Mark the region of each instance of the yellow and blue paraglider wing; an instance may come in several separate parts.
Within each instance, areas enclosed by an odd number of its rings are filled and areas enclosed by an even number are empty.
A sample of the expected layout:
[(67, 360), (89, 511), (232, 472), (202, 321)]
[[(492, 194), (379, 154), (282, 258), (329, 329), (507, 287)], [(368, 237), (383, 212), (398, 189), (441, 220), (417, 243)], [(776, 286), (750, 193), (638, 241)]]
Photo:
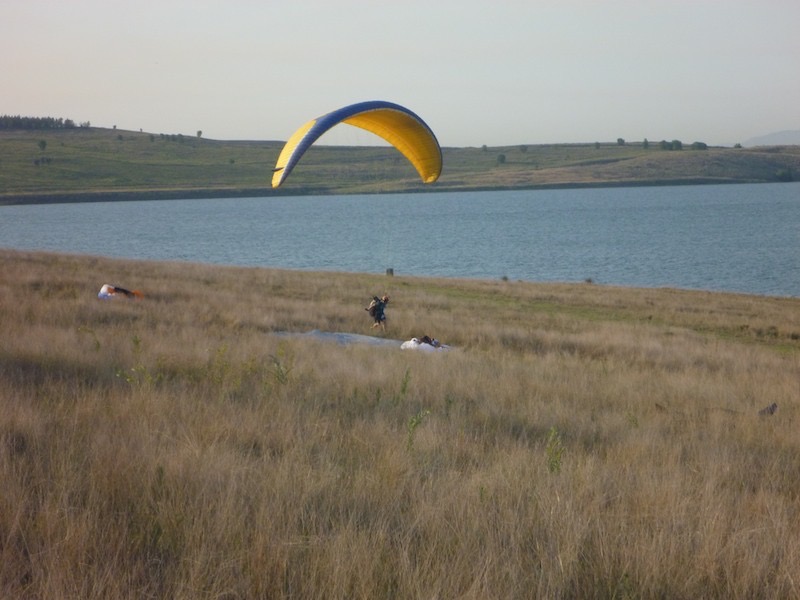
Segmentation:
[(305, 152), (317, 139), (334, 126), (342, 122), (364, 129), (381, 137), (401, 152), (417, 170), (423, 182), (431, 183), (437, 180), (442, 171), (442, 155), (440, 146), (432, 131), (423, 120), (411, 111), (399, 105), (382, 101), (368, 101), (347, 106), (308, 122), (298, 129), (286, 143), (280, 154), (273, 173), (272, 184), (274, 188), (282, 184)]

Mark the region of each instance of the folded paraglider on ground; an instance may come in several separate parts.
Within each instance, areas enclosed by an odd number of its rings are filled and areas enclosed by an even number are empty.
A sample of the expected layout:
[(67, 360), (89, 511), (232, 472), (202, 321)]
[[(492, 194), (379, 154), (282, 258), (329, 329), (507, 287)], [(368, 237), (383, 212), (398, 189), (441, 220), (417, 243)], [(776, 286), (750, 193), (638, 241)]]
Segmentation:
[(119, 286), (107, 284), (104, 284), (101, 288), (98, 294), (98, 298), (104, 300), (118, 298), (123, 296), (132, 299), (140, 299), (144, 296), (139, 290), (128, 290)]
[(418, 350), (428, 352), (444, 351), (449, 349), (449, 346), (442, 344), (438, 340), (427, 335), (425, 335), (420, 338), (415, 337), (410, 340), (406, 341), (401, 344), (401, 349), (408, 350)]

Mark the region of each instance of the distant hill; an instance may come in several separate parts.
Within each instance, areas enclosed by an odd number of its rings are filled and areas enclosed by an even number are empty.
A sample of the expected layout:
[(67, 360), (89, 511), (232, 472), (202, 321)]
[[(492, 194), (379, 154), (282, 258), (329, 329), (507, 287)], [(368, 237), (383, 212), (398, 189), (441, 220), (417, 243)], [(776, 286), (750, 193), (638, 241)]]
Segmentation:
[(747, 140), (742, 144), (746, 147), (765, 146), (796, 145), (800, 145), (800, 130), (788, 130), (786, 131), (776, 132), (761, 136), (754, 137)]
[(780, 182), (800, 180), (800, 145), (770, 145), (749, 147), (710, 147), (692, 144), (674, 150), (672, 143), (600, 143), (502, 146), (473, 148), (443, 148), (444, 168), (440, 179), (433, 185), (423, 184), (410, 164), (393, 148), (385, 146), (312, 146), (282, 188), (271, 188), (272, 169), (284, 143), (280, 141), (220, 141), (193, 136), (169, 135), (85, 127), (47, 130), (0, 130), (0, 204), (121, 199), (139, 199), (410, 192), (696, 184)]

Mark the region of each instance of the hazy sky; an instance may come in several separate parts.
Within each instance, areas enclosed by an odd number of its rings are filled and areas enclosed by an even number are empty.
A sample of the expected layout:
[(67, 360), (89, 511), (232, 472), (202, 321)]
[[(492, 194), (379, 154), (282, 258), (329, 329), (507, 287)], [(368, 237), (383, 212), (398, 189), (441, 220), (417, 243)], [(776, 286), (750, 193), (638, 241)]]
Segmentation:
[[(472, 146), (661, 139), (730, 144), (775, 131), (800, 128), (800, 0), (786, 0), (318, 0), (5, 0), (0, 11), (0, 114), (62, 117), (99, 126), (159, 133), (180, 133), (216, 139), (284, 140), (305, 121), (352, 102), (377, 99), (401, 103), (423, 117), (444, 146)], [(372, 143), (376, 138), (330, 132), (322, 143)]]

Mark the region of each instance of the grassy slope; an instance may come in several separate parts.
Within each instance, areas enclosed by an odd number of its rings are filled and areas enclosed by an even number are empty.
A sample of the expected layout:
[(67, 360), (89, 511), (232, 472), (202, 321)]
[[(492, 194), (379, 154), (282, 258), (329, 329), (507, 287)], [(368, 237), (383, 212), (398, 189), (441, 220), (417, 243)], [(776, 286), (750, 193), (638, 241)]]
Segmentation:
[[(0, 596), (19, 598), (431, 598), (714, 598), (797, 597), (800, 568), (797, 402), (800, 347), (800, 300), (662, 289), (642, 290), (590, 285), (453, 280), (235, 268), (0, 251), (0, 481)], [(274, 333), (316, 330), (370, 333), (364, 306), (372, 293), (390, 292), (389, 336), (400, 339), (429, 332), (457, 349), (434, 357), (389, 348), (347, 347)], [(103, 281), (143, 289), (143, 301), (98, 301), (94, 295)], [(777, 414), (758, 418), (757, 410), (775, 401)]]
[[(473, 189), (579, 185), (627, 185), (726, 182), (762, 182), (779, 180), (780, 175), (800, 173), (800, 147), (793, 146), (755, 149), (711, 148), (705, 151), (661, 151), (655, 143), (646, 150), (640, 144), (614, 145), (575, 144), (476, 148), (444, 148), (444, 174), (434, 186), (422, 186), (409, 164), (390, 147), (312, 147), (279, 193), (359, 193), (400, 191)], [(96, 193), (147, 193), (164, 197), (204, 194), (270, 194), (271, 169), (283, 144), (279, 142), (216, 141), (184, 136), (177, 142), (170, 137), (137, 132), (97, 129), (78, 129), (46, 132), (0, 132), (0, 202), (19, 201), (33, 196)], [(48, 144), (43, 152), (38, 145), (41, 140)], [(506, 157), (503, 165), (497, 161), (500, 155)]]

